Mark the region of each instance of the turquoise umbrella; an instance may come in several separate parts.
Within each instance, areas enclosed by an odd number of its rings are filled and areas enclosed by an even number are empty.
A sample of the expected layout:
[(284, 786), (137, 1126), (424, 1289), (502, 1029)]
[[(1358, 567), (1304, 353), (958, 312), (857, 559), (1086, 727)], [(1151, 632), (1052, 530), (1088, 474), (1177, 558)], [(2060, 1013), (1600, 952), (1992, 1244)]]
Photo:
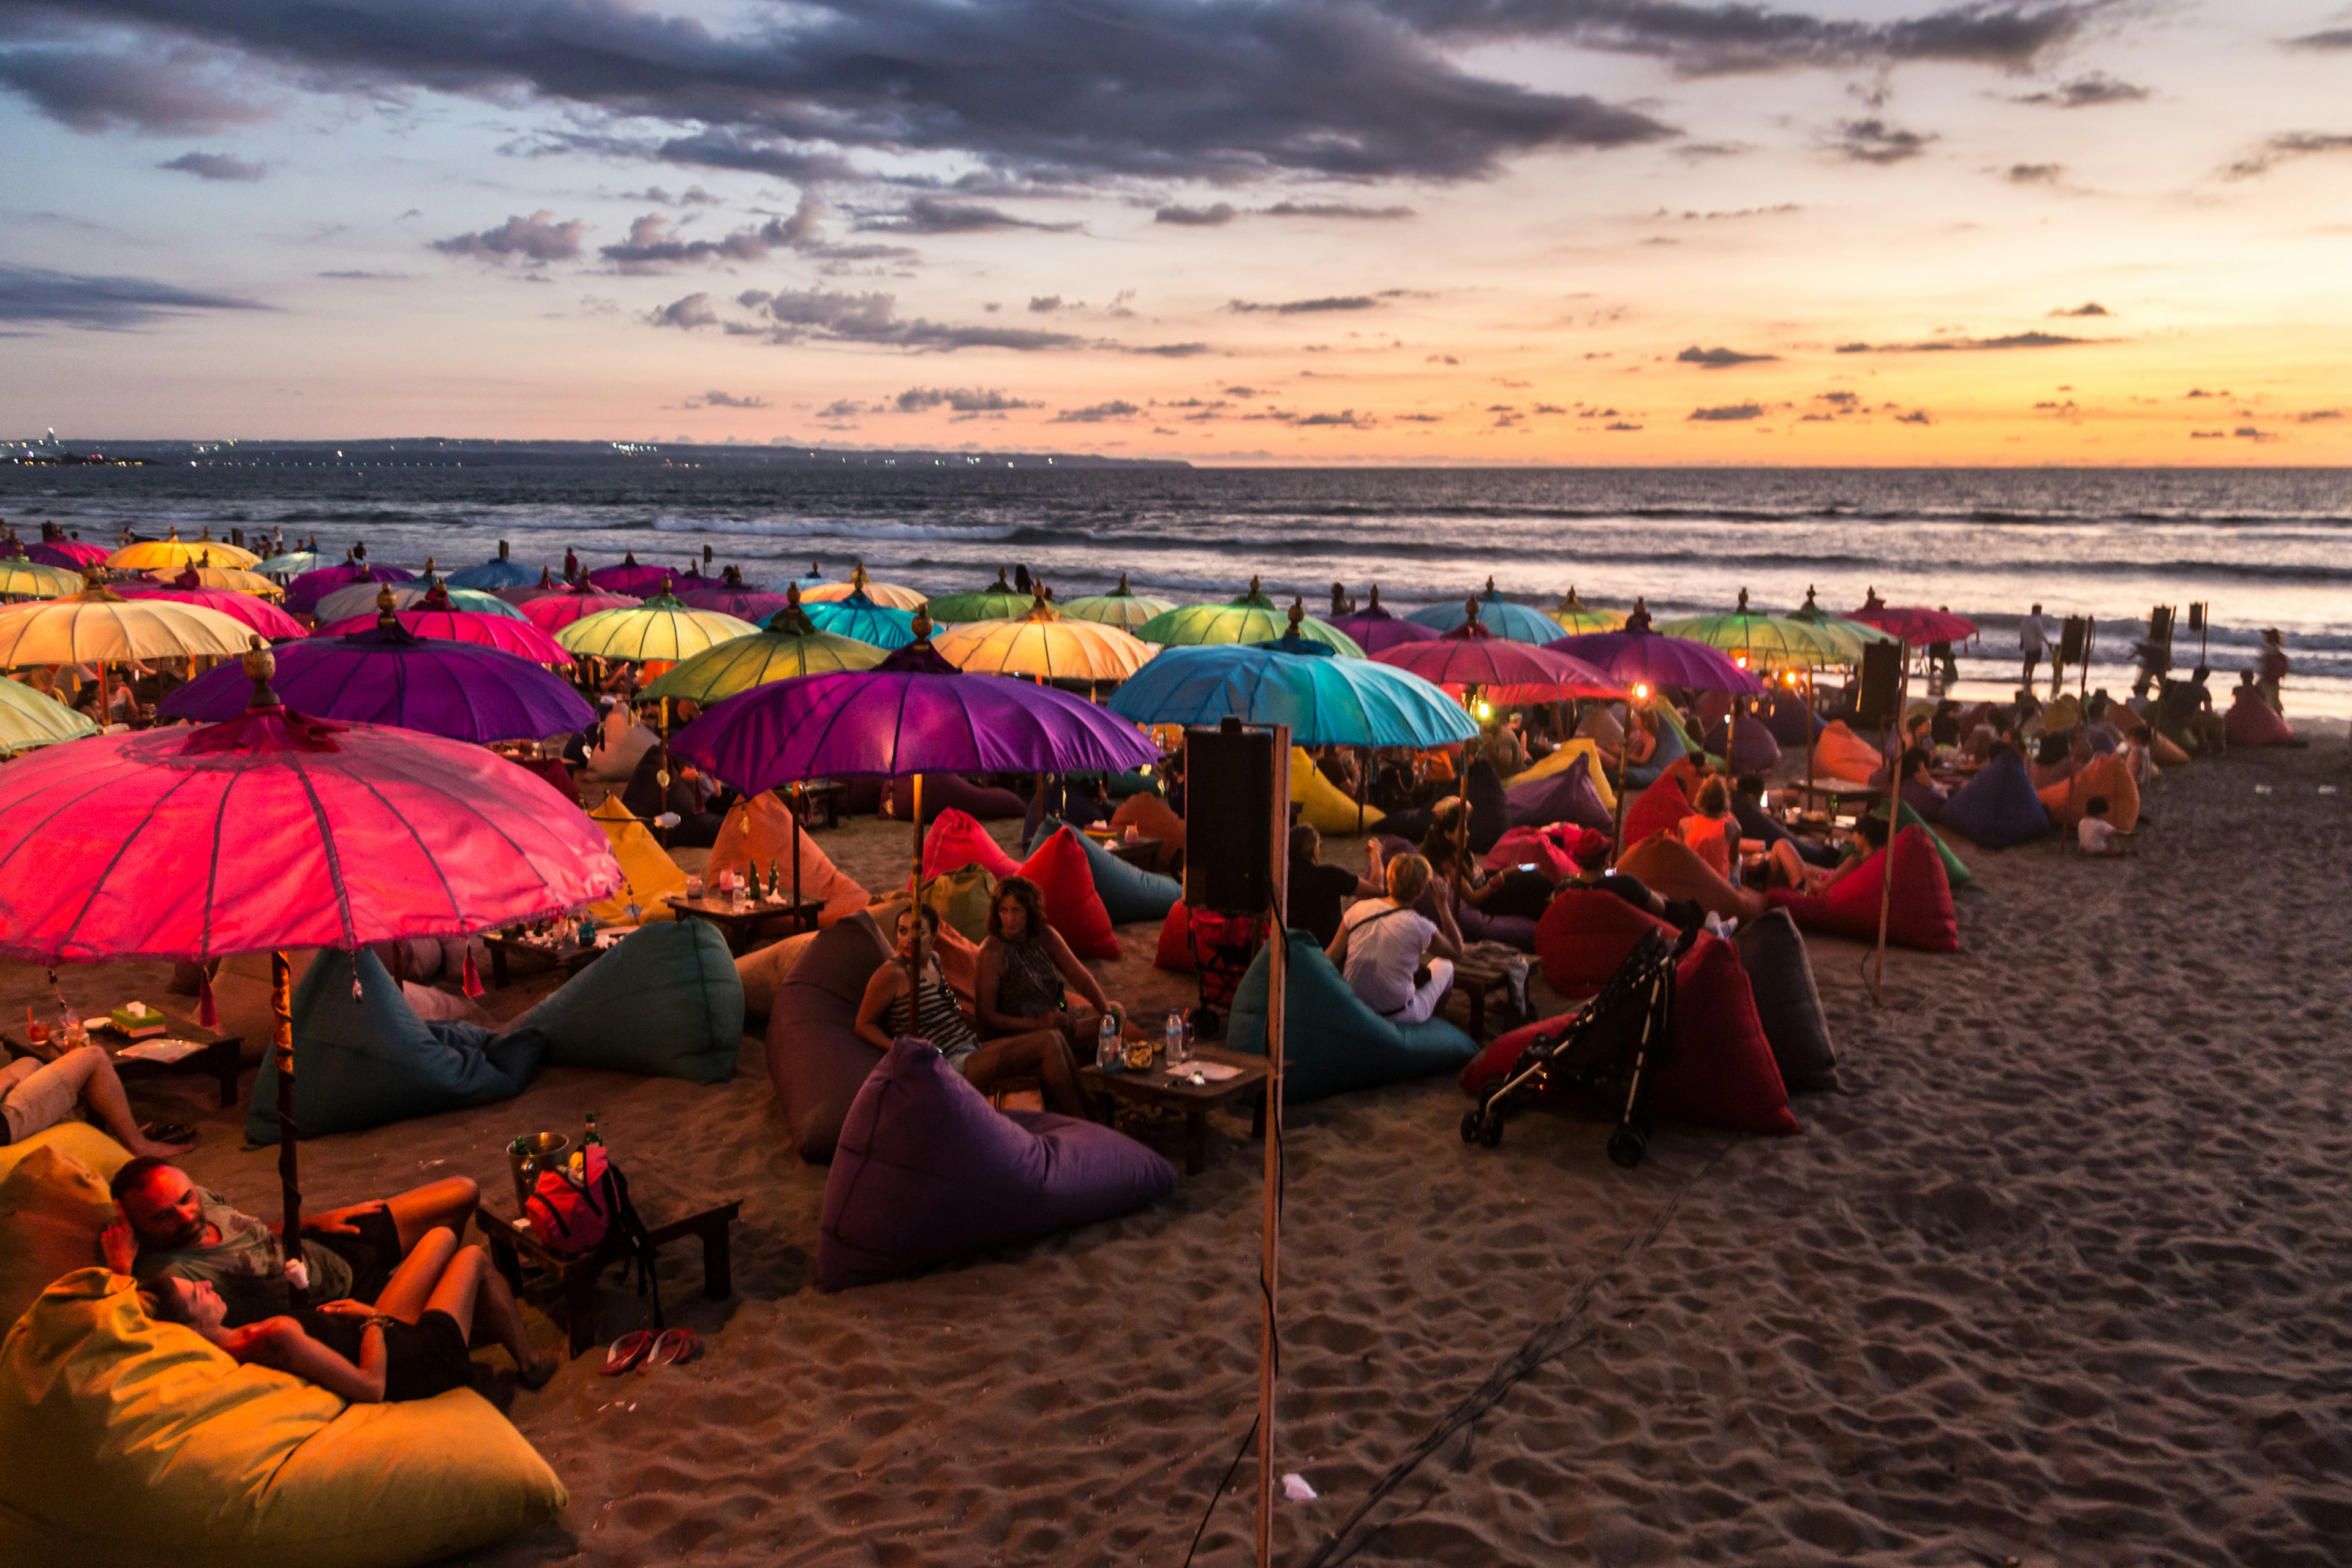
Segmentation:
[(889, 651), (914, 642), (913, 614), (877, 604), (861, 590), (834, 601), (803, 602), (802, 610), (819, 631), (856, 639)]
[[(1567, 635), (1567, 629), (1550, 616), (1534, 609), (1501, 599), (1491, 576), (1477, 598), (1479, 619), (1495, 637), (1541, 647)], [(1406, 619), (1444, 633), (1462, 626), (1469, 616), (1465, 601), (1457, 599), (1412, 611)]]
[(1298, 744), (1429, 748), (1475, 739), (1476, 722), (1437, 686), (1406, 672), (1360, 658), (1304, 657), (1241, 645), (1221, 644), (1170, 647), (1119, 687), (1106, 704), (1112, 712), (1140, 724), (1214, 725), (1230, 716), (1253, 724), (1288, 724)]

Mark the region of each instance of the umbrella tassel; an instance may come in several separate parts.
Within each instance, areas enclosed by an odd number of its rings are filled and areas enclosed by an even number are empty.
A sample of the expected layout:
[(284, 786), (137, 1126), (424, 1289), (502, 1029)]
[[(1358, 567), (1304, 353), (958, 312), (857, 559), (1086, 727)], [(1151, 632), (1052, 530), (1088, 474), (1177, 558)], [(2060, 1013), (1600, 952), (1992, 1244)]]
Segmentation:
[(210, 965), (205, 965), (200, 970), (198, 1023), (208, 1030), (217, 1028), (218, 1019)]
[(462, 968), (462, 977), (461, 987), (464, 994), (469, 998), (478, 998), (486, 993), (480, 980), (471, 942), (467, 941)]

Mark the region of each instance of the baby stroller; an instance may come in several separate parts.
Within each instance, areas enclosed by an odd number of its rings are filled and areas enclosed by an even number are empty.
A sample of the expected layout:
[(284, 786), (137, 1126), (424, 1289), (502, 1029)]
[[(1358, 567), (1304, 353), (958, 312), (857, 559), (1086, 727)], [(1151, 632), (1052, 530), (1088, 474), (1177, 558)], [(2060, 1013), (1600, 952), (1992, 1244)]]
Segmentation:
[(1487, 1089), (1476, 1108), (1465, 1113), (1460, 1130), (1464, 1142), (1493, 1149), (1500, 1143), (1506, 1118), (1515, 1104), (1538, 1096), (1575, 1099), (1604, 1112), (1613, 1109), (1619, 1120), (1606, 1147), (1612, 1162), (1629, 1169), (1643, 1161), (1653, 1125), (1649, 1101), (1655, 1075), (1672, 1058), (1676, 963), (1696, 938), (1697, 926), (1682, 930), (1677, 941), (1656, 930), (1646, 934), (1594, 997), (1556, 1033), (1538, 1035), (1522, 1052), (1509, 1072)]

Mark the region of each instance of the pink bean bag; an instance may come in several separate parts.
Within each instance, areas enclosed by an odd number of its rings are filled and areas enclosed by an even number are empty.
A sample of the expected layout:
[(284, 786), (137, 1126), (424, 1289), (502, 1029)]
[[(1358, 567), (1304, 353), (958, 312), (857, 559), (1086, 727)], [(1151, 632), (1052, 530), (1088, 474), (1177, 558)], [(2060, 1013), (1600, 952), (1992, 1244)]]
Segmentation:
[(2284, 720), (2250, 688), (2242, 686), (2235, 690), (2231, 705), (2223, 719), (2226, 740), (2231, 747), (2292, 746), (2301, 743)]
[[(1891, 901), (1888, 908), (1888, 940), (1893, 943), (1932, 952), (1958, 952), (1959, 941), (1949, 885), (1941, 859), (1921, 826), (1904, 827), (1895, 837)], [(1874, 854), (1819, 896), (1799, 895), (1789, 889), (1773, 889), (1768, 896), (1772, 906), (1785, 908), (1801, 929), (1875, 942), (1879, 927), (1885, 851)]]
[(1507, 832), (1485, 858), (1486, 869), (1496, 872), (1517, 865), (1533, 864), (1538, 871), (1556, 882), (1573, 875), (1575, 867), (1567, 844), (1585, 829), (1571, 824), (1557, 824), (1543, 827), (1515, 827)]
[(949, 808), (940, 813), (924, 838), (923, 870), (926, 879), (977, 864), (1000, 880), (1020, 873), (1020, 864), (1006, 853), (978, 819), (960, 809)]

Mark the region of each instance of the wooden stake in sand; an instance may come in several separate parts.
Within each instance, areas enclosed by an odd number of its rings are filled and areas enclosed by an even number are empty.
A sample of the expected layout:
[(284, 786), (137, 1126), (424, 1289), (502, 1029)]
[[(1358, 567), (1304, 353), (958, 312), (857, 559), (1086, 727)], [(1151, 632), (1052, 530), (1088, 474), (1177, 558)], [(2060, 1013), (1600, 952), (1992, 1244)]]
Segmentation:
[(1282, 1180), (1282, 1095), (1286, 1001), (1286, 848), (1289, 820), (1290, 728), (1286, 725), (1276, 725), (1273, 764), (1269, 941), (1265, 1049), (1269, 1070), (1265, 1087), (1265, 1183), (1262, 1251), (1262, 1312), (1256, 1559), (1259, 1568), (1272, 1568), (1273, 1510), (1276, 1487), (1274, 1458), (1280, 1201)]
[(1893, 721), (1893, 733), (1896, 748), (1887, 763), (1890, 776), (1886, 842), (1883, 850), (1882, 900), (1875, 958), (1871, 985), (1874, 1005), (1883, 1005), (1883, 975), (1891, 912), (1891, 896), (1895, 838), (1899, 824), (1903, 721), (1907, 694), (1909, 646), (1904, 645), (1898, 696)]
[[(287, 1239), (289, 1258), (299, 1258), (301, 1203), (297, 1160), (299, 1129), (295, 1114), (295, 1088), (290, 1005), (291, 971), (287, 951), (278, 948), (271, 953), (272, 1044), (269, 1057), (276, 1075), (279, 1147), (278, 1160), (283, 1207), (282, 1237)], [(306, 1306), (307, 1290), (289, 1277), (287, 1282), (290, 1307), (298, 1311)]]

